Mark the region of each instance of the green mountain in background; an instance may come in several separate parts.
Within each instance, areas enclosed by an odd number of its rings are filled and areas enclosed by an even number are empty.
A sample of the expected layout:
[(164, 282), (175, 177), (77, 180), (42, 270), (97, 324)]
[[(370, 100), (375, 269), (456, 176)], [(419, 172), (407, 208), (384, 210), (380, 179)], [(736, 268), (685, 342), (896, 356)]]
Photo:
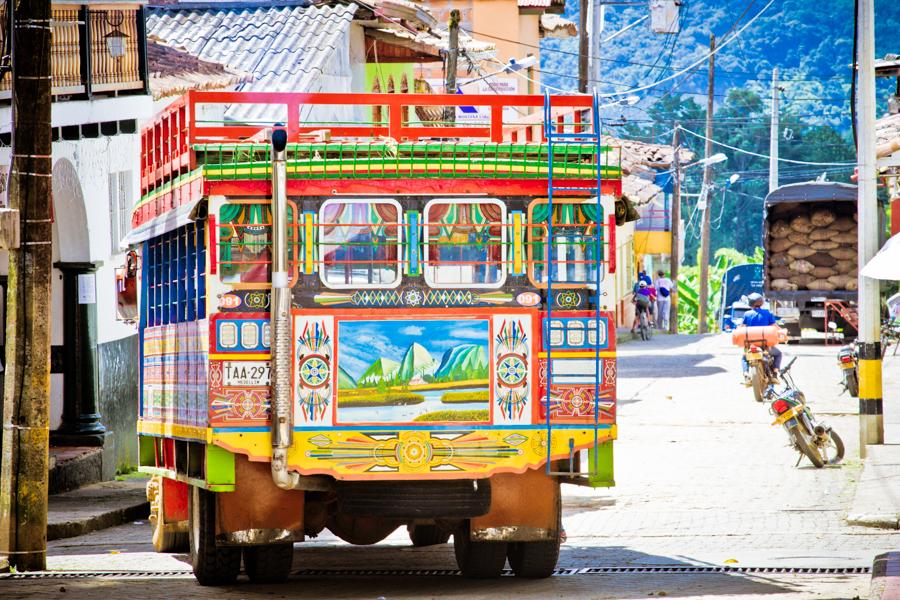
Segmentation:
[(401, 363), (382, 357), (374, 361), (360, 377), (356, 385), (365, 387), (374, 386), (382, 382), (388, 382), (394, 379)]
[[(783, 81), (783, 105), (799, 115), (807, 116), (810, 123), (831, 125), (843, 131), (849, 129), (850, 65), (852, 61), (853, 0), (829, 0), (823, 3), (804, 0), (776, 0), (759, 18), (716, 55), (716, 85), (717, 103), (723, 101), (728, 90), (734, 87), (749, 89), (768, 97), (773, 67), (779, 67)], [(764, 0), (684, 0), (681, 10), (681, 33), (673, 35), (652, 34), (647, 20), (599, 48), (603, 71), (601, 81), (596, 83), (600, 92), (622, 92), (666, 78), (706, 55), (711, 32), (722, 42), (746, 23), (768, 3)], [(565, 40), (546, 39), (541, 42), (541, 70), (544, 83), (565, 89), (577, 90), (578, 39)], [(900, 24), (900, 3), (892, 0), (876, 0), (876, 57), (900, 52), (900, 39), (896, 33)], [(657, 98), (672, 94), (698, 95), (705, 106), (707, 76), (705, 60), (699, 67), (684, 75), (638, 95), (646, 96), (640, 106), (645, 109)], [(607, 8), (605, 38), (648, 13), (645, 5), (631, 7), (611, 6)], [(567, 0), (565, 16), (578, 23), (578, 0)], [(879, 86), (882, 98), (891, 91), (891, 83), (885, 80)]]
[(473, 344), (464, 344), (448, 350), (444, 353), (440, 364), (434, 375), (434, 381), (459, 381), (479, 379), (486, 379), (489, 375), (488, 362), (484, 346)]
[[(734, 248), (747, 255), (762, 245), (762, 208), (768, 188), (768, 169), (771, 79), (773, 66), (780, 69), (779, 156), (790, 161), (842, 164), (825, 166), (783, 162), (779, 166), (779, 184), (811, 180), (823, 175), (831, 180), (850, 181), (855, 154), (850, 118), (850, 65), (852, 60), (853, 0), (831, 0), (827, 3), (787, 0), (777, 1), (733, 41), (717, 52), (713, 139), (745, 152), (715, 144), (713, 152), (724, 152), (729, 160), (715, 166), (710, 204), (712, 257), (718, 248)], [(653, 34), (645, 22), (606, 43), (600, 50), (603, 72), (597, 91), (630, 94), (630, 89), (660, 81), (654, 88), (636, 93), (642, 101), (634, 107), (615, 106), (604, 111), (604, 130), (618, 137), (671, 144), (673, 127), (678, 121), (684, 129), (703, 134), (706, 116), (707, 62), (671, 81), (662, 81), (708, 54), (710, 33), (716, 34), (719, 41), (727, 40), (731, 31), (739, 29), (768, 3), (764, 0), (685, 0), (682, 9), (682, 31), (672, 36)], [(542, 41), (541, 64), (543, 83), (567, 90), (577, 90), (577, 39)], [(900, 2), (876, 0), (876, 56), (900, 52)], [(700, 211), (696, 210), (697, 197), (685, 196), (682, 207), (685, 230), (685, 264), (695, 264), (699, 238)], [(645, 5), (637, 7), (610, 6), (607, 10), (606, 37), (647, 13)], [(695, 194), (701, 189), (702, 168), (686, 169), (683, 192)], [(895, 81), (879, 79), (877, 91), (878, 113), (884, 113)], [(705, 141), (685, 131), (680, 142), (702, 157)], [(578, 22), (578, 1), (567, 0), (566, 17)], [(725, 184), (734, 173), (740, 178), (731, 186)]]
[(350, 374), (340, 366), (338, 368), (338, 389), (355, 389), (357, 386), (356, 382)]
[(400, 365), (399, 370), (396, 376), (402, 382), (407, 383), (416, 378), (432, 373), (435, 367), (436, 360), (425, 347), (417, 343), (412, 343), (407, 350)]

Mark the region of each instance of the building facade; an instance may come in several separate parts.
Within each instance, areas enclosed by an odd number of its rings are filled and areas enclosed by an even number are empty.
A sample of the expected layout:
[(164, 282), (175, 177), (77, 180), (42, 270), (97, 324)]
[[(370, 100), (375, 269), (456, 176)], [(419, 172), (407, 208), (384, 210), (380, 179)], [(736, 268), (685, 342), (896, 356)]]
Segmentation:
[[(125, 0), (113, 4), (96, 2), (53, 3), (52, 77), (53, 237), (51, 389), (51, 445), (101, 447), (103, 477), (110, 478), (118, 468), (137, 463), (137, 446), (134, 428), (137, 406), (137, 334), (133, 324), (117, 319), (116, 269), (126, 261), (119, 244), (129, 230), (131, 206), (139, 195), (140, 123), (152, 116), (152, 102), (148, 93), (143, 7), (141, 2)], [(4, 173), (8, 172), (11, 152), (11, 77), (8, 72), (0, 81), (0, 162)], [(5, 284), (8, 262), (3, 255), (0, 259), (0, 281), (3, 285), (2, 301), (5, 306)]]

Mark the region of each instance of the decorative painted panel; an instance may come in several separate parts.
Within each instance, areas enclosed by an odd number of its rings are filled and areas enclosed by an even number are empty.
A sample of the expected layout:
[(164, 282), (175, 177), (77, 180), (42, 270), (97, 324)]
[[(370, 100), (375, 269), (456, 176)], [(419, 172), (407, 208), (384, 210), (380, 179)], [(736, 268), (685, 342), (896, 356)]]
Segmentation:
[[(317, 431), (294, 431), (294, 444), (288, 453), (288, 468), (304, 474), (327, 474), (343, 480), (363, 479), (446, 479), (484, 477), (501, 472), (520, 472), (543, 465), (547, 457), (547, 434), (542, 428), (462, 428), (449, 430), (426, 430), (402, 428), (375, 428), (369, 430), (324, 429)], [(271, 441), (267, 432), (229, 433), (225, 431), (215, 434), (214, 443), (229, 450), (246, 454), (253, 460), (268, 460), (271, 450)], [(567, 459), (571, 452), (591, 447), (595, 441), (593, 428), (569, 428), (553, 430), (550, 454), (552, 459)], [(615, 425), (601, 425), (598, 438), (601, 443), (616, 437)]]
[[(551, 423), (569, 420), (582, 421), (593, 421), (595, 415), (595, 393), (598, 387), (595, 383), (596, 358), (592, 357), (575, 357), (565, 357), (566, 352), (558, 352), (561, 357), (557, 358), (557, 352), (553, 356), (553, 369), (550, 398), (551, 416)], [(599, 423), (615, 423), (616, 362), (614, 358), (600, 358), (601, 378), (599, 382), (599, 401), (596, 405)], [(540, 397), (540, 419), (546, 419), (547, 393), (547, 360), (543, 358), (539, 361)]]
[(335, 422), (342, 424), (435, 422), (485, 422), (490, 420), (491, 408), (490, 369), (491, 322), (486, 318), (438, 318), (419, 315), (414, 319), (340, 319), (338, 323), (338, 362), (339, 384)]
[(207, 401), (208, 336), (209, 326), (207, 320), (200, 320), (145, 328), (143, 336), (143, 362), (142, 419), (187, 425), (207, 426)]
[(513, 423), (530, 423), (532, 419), (533, 362), (532, 337), (532, 322), (529, 316), (521, 314), (499, 314), (492, 317), (494, 333), (494, 344), (493, 355), (495, 374), (495, 406), (494, 423), (500, 424)]
[(319, 423), (326, 424), (331, 422), (331, 407), (334, 394), (334, 375), (341, 376), (335, 371), (334, 354), (334, 318), (329, 316), (304, 317), (296, 316), (294, 320), (294, 384), (295, 388), (294, 421), (295, 425), (300, 426)]

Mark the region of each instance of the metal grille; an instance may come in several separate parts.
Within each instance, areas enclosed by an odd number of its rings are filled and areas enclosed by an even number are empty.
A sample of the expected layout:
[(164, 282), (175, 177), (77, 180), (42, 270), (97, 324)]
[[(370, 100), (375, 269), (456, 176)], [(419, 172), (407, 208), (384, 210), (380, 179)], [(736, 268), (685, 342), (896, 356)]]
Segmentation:
[[(602, 566), (571, 568), (557, 568), (552, 576), (623, 575), (644, 575), (649, 574), (672, 575), (697, 575), (720, 574), (753, 575), (866, 575), (871, 574), (871, 567), (791, 567), (785, 566), (763, 567), (699, 566)], [(77, 579), (154, 579), (193, 578), (191, 571), (61, 571), (57, 572), (43, 571), (39, 572), (0, 574), (0, 580)], [(426, 577), (444, 577), (461, 576), (458, 569), (302, 569), (291, 572), (293, 577), (398, 577), (403, 576)], [(503, 576), (513, 576), (511, 569), (504, 569)]]

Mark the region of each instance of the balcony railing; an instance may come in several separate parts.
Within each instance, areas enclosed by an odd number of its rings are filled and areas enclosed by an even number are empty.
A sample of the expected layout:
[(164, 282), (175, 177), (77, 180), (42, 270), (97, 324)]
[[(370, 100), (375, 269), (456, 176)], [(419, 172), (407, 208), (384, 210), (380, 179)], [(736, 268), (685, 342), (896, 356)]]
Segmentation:
[(634, 226), (637, 231), (670, 231), (670, 214), (668, 208), (652, 207), (645, 206), (640, 209), (641, 216)]
[[(145, 65), (143, 18), (140, 8), (120, 5), (105, 7), (101, 5), (82, 6), (66, 4), (52, 7), (52, 36), (51, 57), (52, 91), (54, 96), (77, 95), (145, 89), (146, 70)], [(0, 98), (10, 98), (11, 74), (5, 73), (0, 80)], [(0, 3), (0, 22), (6, 22), (6, 2)], [(0, 28), (0, 47), (5, 47), (4, 39), (7, 34), (4, 28)]]

